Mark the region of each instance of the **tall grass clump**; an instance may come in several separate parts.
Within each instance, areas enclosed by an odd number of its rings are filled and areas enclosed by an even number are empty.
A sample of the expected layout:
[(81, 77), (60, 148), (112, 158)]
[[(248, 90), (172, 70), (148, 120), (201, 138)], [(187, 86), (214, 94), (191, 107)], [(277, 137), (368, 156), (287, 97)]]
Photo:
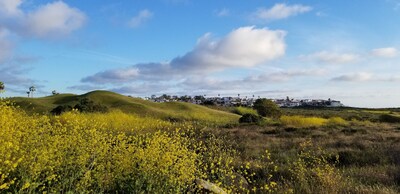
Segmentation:
[(289, 169), (290, 175), (290, 179), (286, 180), (286, 187), (289, 188), (288, 190), (294, 193), (340, 193), (341, 190), (345, 188), (346, 179), (343, 178), (339, 171), (335, 168), (334, 164), (329, 163), (329, 158), (335, 158), (335, 164), (338, 160), (338, 156), (333, 157), (325, 151), (318, 147), (315, 147), (310, 139), (300, 144), (296, 158), (290, 165)]

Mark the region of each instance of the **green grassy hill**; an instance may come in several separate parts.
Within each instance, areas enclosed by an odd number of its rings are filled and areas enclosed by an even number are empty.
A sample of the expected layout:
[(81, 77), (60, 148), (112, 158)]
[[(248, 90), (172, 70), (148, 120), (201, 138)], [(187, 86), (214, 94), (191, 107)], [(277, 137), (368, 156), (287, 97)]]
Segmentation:
[(51, 110), (60, 105), (69, 105), (73, 106), (79, 102), (79, 100), (86, 97), (96, 102), (106, 106), (112, 110), (120, 110), (126, 113), (130, 113), (145, 117), (151, 117), (163, 119), (178, 120), (187, 120), (202, 121), (210, 123), (221, 124), (234, 123), (238, 121), (239, 116), (234, 114), (212, 109), (202, 106), (189, 103), (178, 102), (156, 103), (138, 98), (130, 97), (107, 91), (94, 91), (82, 95), (66, 94), (62, 94), (38, 98), (27, 98), (21, 97), (11, 98), (10, 100), (29, 113), (33, 113), (48, 114)]

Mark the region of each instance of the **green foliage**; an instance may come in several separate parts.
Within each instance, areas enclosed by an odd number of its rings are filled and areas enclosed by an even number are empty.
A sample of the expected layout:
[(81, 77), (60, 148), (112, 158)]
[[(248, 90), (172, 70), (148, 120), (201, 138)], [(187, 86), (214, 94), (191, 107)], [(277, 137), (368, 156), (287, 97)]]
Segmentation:
[(60, 115), (65, 112), (71, 111), (73, 108), (72, 106), (68, 105), (59, 105), (50, 112), (51, 113), (54, 115)]
[(259, 116), (255, 114), (248, 113), (244, 114), (239, 120), (239, 123), (258, 123), (260, 122), (262, 118)]
[(100, 104), (98, 103), (96, 103), (88, 98), (82, 98), (77, 105), (74, 106), (74, 109), (76, 109), (80, 111), (81, 112), (106, 112), (108, 111), (108, 107)]
[(3, 82), (0, 82), (0, 93), (4, 92), (5, 88), (5, 86)]
[(398, 116), (393, 115), (389, 114), (382, 114), (379, 118), (379, 119), (381, 122), (394, 123), (400, 123), (400, 117)]
[(264, 98), (262, 99), (257, 99), (255, 102), (253, 107), (257, 112), (260, 116), (267, 117), (278, 118), (282, 115), (282, 111), (280, 109), (277, 104), (270, 100)]

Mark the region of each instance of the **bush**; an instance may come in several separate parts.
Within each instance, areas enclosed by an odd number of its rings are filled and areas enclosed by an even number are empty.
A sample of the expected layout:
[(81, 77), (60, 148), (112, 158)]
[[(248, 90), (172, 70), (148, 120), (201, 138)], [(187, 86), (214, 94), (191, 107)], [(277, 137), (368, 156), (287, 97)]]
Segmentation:
[(108, 111), (108, 107), (100, 104), (98, 103), (96, 103), (88, 98), (82, 98), (78, 104), (74, 106), (74, 109), (76, 109), (80, 111), (81, 112), (106, 112)]
[(270, 100), (264, 98), (262, 99), (257, 99), (255, 102), (253, 107), (257, 112), (260, 116), (267, 117), (278, 118), (282, 115), (282, 111), (280, 109), (277, 104)]
[(396, 123), (400, 123), (400, 117), (388, 114), (382, 114), (379, 118), (379, 119), (381, 122)]
[(257, 123), (261, 121), (261, 120), (260, 116), (253, 114), (248, 113), (244, 114), (239, 120), (239, 123)]
[(66, 105), (62, 105), (58, 106), (52, 110), (51, 111), (52, 114), (55, 115), (60, 115), (65, 112), (71, 111), (73, 109), (72, 106)]

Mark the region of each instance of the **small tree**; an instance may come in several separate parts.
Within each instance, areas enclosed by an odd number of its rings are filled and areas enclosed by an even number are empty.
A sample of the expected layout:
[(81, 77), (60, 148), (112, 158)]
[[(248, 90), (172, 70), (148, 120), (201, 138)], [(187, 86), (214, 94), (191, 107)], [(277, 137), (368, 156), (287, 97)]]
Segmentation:
[(96, 103), (88, 98), (82, 98), (77, 105), (74, 106), (74, 109), (76, 109), (80, 111), (81, 112), (106, 112), (108, 111), (108, 107), (100, 104)]
[(239, 120), (239, 123), (257, 123), (261, 121), (261, 117), (257, 115), (249, 113), (244, 114)]
[(52, 95), (58, 95), (59, 93), (55, 90), (53, 90), (52, 93)]
[(3, 82), (0, 82), (0, 93), (3, 93), (5, 90), (5, 86)]
[(59, 106), (58, 106), (51, 111), (52, 114), (55, 115), (60, 115), (65, 112), (71, 111), (73, 108), (71, 106), (67, 105), (61, 105)]
[(278, 118), (283, 114), (277, 104), (270, 100), (263, 98), (261, 99), (257, 99), (254, 104), (253, 108), (257, 111), (258, 114), (264, 117), (269, 117)]

